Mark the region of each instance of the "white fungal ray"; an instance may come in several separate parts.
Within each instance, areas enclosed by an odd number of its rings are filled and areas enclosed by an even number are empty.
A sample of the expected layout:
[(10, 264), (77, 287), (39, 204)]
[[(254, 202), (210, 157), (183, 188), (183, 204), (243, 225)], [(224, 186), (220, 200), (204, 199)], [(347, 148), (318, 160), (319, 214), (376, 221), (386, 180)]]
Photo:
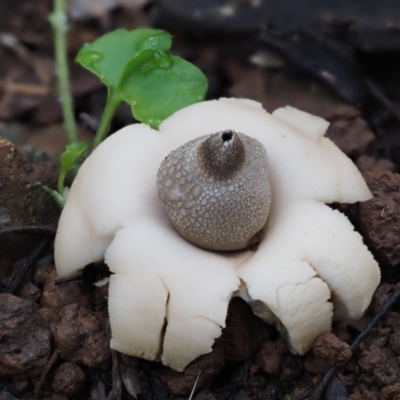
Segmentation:
[[(318, 335), (330, 329), (332, 317), (341, 320), (359, 319), (369, 304), (379, 280), (379, 271), (371, 266), (376, 265), (372, 255), (366, 248), (360, 235), (356, 233), (348, 219), (341, 213), (313, 200), (295, 202), (284, 208), (281, 214), (275, 216), (267, 226), (262, 244), (254, 256), (246, 264), (239, 268), (238, 274), (245, 282), (251, 306), (256, 301), (256, 314), (271, 322), (275, 318), (281, 321), (293, 350), (301, 354), (308, 350), (311, 342)], [(268, 292), (264, 287), (268, 280)], [(268, 317), (270, 312), (274, 314), (273, 318)], [(279, 213), (275, 208), (271, 213)], [(366, 278), (360, 279), (360, 275)]]
[(162, 211), (156, 196), (155, 185), (148, 183), (154, 180), (157, 172), (157, 163), (161, 162), (163, 156), (157, 151), (160, 146), (160, 134), (146, 125), (133, 125), (121, 130), (118, 135), (113, 135), (90, 156), (83, 164), (69, 192), (67, 201), (63, 210), (57, 232), (55, 248), (55, 255), (57, 271), (60, 276), (76, 275), (84, 266), (92, 262), (103, 260), (105, 252), (118, 229), (125, 226), (129, 226), (136, 218), (143, 216), (154, 216), (161, 215)]
[[(270, 322), (276, 323), (289, 340), (292, 350), (301, 354), (308, 350), (316, 336), (330, 328), (333, 318), (344, 320), (360, 318), (369, 304), (380, 278), (378, 265), (346, 217), (323, 203), (364, 201), (372, 197), (368, 187), (354, 164), (329, 140), (323, 137), (327, 126), (325, 120), (291, 108), (279, 109), (271, 115), (264, 111), (259, 103), (249, 100), (222, 99), (197, 104), (177, 112), (162, 123), (158, 132), (142, 124), (128, 126), (110, 137), (86, 160), (73, 184), (61, 217), (55, 245), (56, 266), (60, 276), (76, 275), (87, 264), (104, 258), (113, 274), (110, 281), (109, 308), (112, 333), (112, 347), (125, 353), (163, 362), (179, 371), (199, 355), (209, 352), (224, 325), (229, 300), (234, 292), (247, 300), (257, 315)], [(257, 252), (215, 253), (195, 247), (179, 236), (166, 216), (157, 197), (156, 186), (157, 170), (162, 160), (173, 150), (196, 137), (230, 129), (258, 139), (266, 148), (269, 161), (272, 196), (271, 211)]]
[[(232, 265), (241, 263), (248, 257), (248, 253), (234, 253), (228, 257), (221, 253), (205, 251), (192, 245), (175, 232), (171, 225), (157, 219), (144, 218), (137, 220), (134, 226), (120, 229), (105, 255), (105, 260), (115, 274), (111, 277), (109, 297), (110, 319), (113, 336), (111, 347), (124, 353), (154, 360), (160, 356), (163, 363), (177, 370), (183, 370), (188, 363), (202, 354), (210, 352), (215, 339), (220, 336), (222, 329), (225, 325), (226, 311), (232, 295), (238, 288), (240, 282)], [(164, 321), (166, 325), (164, 336)]]

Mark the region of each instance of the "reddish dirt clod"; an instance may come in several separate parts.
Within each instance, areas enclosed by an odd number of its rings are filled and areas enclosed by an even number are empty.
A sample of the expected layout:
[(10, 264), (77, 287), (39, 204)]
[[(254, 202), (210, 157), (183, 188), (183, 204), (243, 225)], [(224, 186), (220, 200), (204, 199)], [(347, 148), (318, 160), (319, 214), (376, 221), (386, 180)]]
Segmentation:
[(370, 247), (378, 256), (384, 264), (394, 267), (400, 264), (400, 242), (398, 238), (400, 234), (400, 175), (387, 171), (372, 171), (365, 174), (366, 181), (374, 196), (371, 200), (359, 204), (359, 222), (361, 231)]
[(67, 362), (62, 364), (61, 364), (57, 370), (52, 383), (52, 387), (55, 392), (68, 396), (72, 396), (76, 395), (80, 391), (84, 384), (86, 376), (82, 369), (77, 365), (73, 363)]
[(312, 354), (306, 355), (304, 363), (304, 367), (306, 370), (315, 374), (321, 374), (326, 373), (331, 366), (336, 365), (340, 365), (352, 357), (352, 352), (350, 346), (341, 340), (331, 332), (327, 332), (317, 337), (313, 344), (312, 350)]
[(10, 294), (4, 293), (0, 295), (0, 374), (4, 377), (13, 376), (22, 380), (33, 377), (38, 376), (46, 364), (51, 354), (51, 347), (52, 335), (44, 320), (38, 312), (38, 305), (31, 301), (19, 298)]
[(109, 342), (105, 335), (104, 326), (94, 312), (77, 303), (66, 306), (59, 311), (59, 322), (55, 329), (55, 342), (61, 358), (68, 361), (85, 365), (92, 368), (104, 368), (108, 365), (110, 356)]
[(280, 338), (275, 341), (267, 341), (263, 343), (255, 358), (255, 362), (267, 373), (271, 374), (278, 373), (281, 367), (283, 360), (283, 356), (287, 351), (287, 347), (286, 343), (283, 338)]
[(82, 283), (79, 281), (73, 281), (66, 283), (57, 284), (56, 279), (58, 278), (56, 270), (53, 268), (47, 272), (44, 281), (43, 293), (41, 299), (41, 303), (42, 307), (54, 308), (58, 309), (70, 304), (78, 302), (83, 306), (90, 307), (90, 300), (89, 296), (84, 294), (82, 288)]

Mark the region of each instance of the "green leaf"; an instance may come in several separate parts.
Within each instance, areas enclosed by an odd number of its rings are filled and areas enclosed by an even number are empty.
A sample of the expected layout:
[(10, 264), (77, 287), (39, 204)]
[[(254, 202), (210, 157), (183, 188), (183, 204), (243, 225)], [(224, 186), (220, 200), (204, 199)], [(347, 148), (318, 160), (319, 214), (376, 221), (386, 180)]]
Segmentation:
[(153, 58), (144, 63), (138, 67), (135, 74), (131, 74), (125, 79), (124, 83), (120, 88), (120, 98), (131, 105), (133, 114), (136, 119), (149, 125), (153, 128), (157, 128), (162, 121), (176, 111), (195, 103), (202, 101), (204, 99), (208, 86), (207, 78), (196, 66), (177, 56), (172, 56), (168, 53), (164, 52), (155, 52)]
[(76, 167), (78, 160), (82, 158), (86, 153), (88, 149), (88, 144), (85, 142), (75, 142), (77, 143), (72, 143), (66, 146), (66, 150), (61, 154), (60, 159), (60, 169), (59, 173), (57, 186), (57, 190), (51, 188), (47, 186), (43, 185), (43, 189), (53, 197), (61, 209), (64, 207), (69, 190), (69, 188), (64, 186), (66, 176), (68, 172)]
[(120, 101), (125, 101), (131, 106), (133, 115), (137, 120), (148, 124), (155, 129), (164, 119), (180, 109), (204, 99), (208, 86), (206, 77), (198, 68), (179, 57), (171, 55), (169, 51), (172, 43), (171, 34), (162, 30), (156, 30), (145, 28), (131, 31), (120, 29), (107, 34), (90, 44), (85, 44), (75, 59), (83, 66), (98, 76), (108, 88), (108, 98), (106, 108), (97, 133), (95, 141), (95, 147), (103, 140), (108, 130), (111, 119)]
[(137, 30), (128, 31), (124, 29), (119, 29), (104, 35), (92, 43), (86, 43), (77, 54), (76, 61), (94, 74), (98, 76), (103, 83), (108, 87), (117, 88), (121, 82), (126, 67), (129, 61), (138, 56), (144, 51), (149, 50), (155, 50), (166, 51), (172, 46), (172, 37), (168, 32), (161, 30), (156, 30), (147, 28), (135, 29)]
[(58, 192), (63, 194), (64, 190), (64, 184), (65, 178), (69, 170), (73, 168), (78, 160), (87, 152), (88, 148), (88, 144), (85, 142), (76, 142), (78, 143), (73, 143), (66, 146), (66, 150), (61, 154), (60, 159), (60, 169), (58, 181)]
[(68, 172), (75, 164), (77, 160), (83, 156), (86, 152), (88, 148), (88, 144), (85, 142), (76, 142), (78, 143), (73, 143), (66, 146), (66, 150), (62, 153), (60, 157), (61, 169), (64, 172)]

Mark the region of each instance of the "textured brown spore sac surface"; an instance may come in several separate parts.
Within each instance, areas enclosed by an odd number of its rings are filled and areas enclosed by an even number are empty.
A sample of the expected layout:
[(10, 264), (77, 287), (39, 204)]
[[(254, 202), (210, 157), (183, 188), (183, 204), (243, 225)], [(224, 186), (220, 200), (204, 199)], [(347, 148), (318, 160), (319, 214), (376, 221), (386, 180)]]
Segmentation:
[[(169, 154), (161, 164), (157, 177), (158, 194), (166, 212), (179, 232), (184, 238), (198, 246), (208, 249), (225, 251), (242, 249), (249, 245), (252, 239), (264, 226), (267, 219), (271, 200), (268, 162), (266, 150), (260, 142), (241, 133), (227, 131), (201, 137), (187, 143)], [(231, 165), (223, 154), (231, 143), (236, 144), (239, 138), (245, 150), (244, 158), (240, 151), (232, 151), (232, 155), (238, 163), (238, 169)], [(212, 140), (211, 145), (215, 143), (214, 152), (203, 144), (208, 140)], [(225, 132), (233, 132), (232, 139), (224, 139)], [(216, 160), (221, 159), (221, 171), (217, 172)], [(220, 145), (214, 139), (213, 135), (220, 135)], [(209, 163), (205, 162), (204, 157), (209, 157)], [(228, 165), (229, 173), (223, 174)]]
[(371, 200), (359, 204), (359, 217), (360, 229), (370, 248), (374, 250), (380, 259), (379, 261), (392, 267), (400, 264), (400, 175), (387, 171), (380, 172), (374, 171), (365, 174), (365, 178), (370, 189), (374, 196)]

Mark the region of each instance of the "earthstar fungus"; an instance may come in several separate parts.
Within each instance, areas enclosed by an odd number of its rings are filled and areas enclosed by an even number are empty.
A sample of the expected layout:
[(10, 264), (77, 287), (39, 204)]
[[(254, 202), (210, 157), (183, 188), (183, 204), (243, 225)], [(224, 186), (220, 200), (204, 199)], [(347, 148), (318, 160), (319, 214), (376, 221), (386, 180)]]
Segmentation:
[[(287, 338), (293, 351), (302, 354), (308, 350), (316, 336), (331, 329), (332, 319), (347, 320), (360, 318), (369, 304), (380, 278), (378, 265), (346, 216), (324, 204), (336, 202), (352, 203), (369, 199), (371, 194), (356, 166), (329, 140), (323, 137), (329, 123), (322, 119), (289, 107), (279, 109), (269, 115), (258, 103), (249, 100), (221, 99), (196, 104), (177, 112), (163, 122), (158, 132), (143, 124), (130, 125), (110, 137), (84, 162), (73, 184), (61, 217), (55, 245), (56, 266), (60, 277), (76, 275), (89, 263), (105, 259), (112, 273), (109, 290), (109, 309), (112, 332), (111, 347), (124, 353), (152, 360), (161, 360), (164, 364), (181, 371), (195, 358), (210, 351), (225, 324), (228, 303), (233, 296), (241, 296), (250, 304), (255, 314), (276, 325)], [(260, 234), (260, 243), (256, 251), (220, 252), (205, 250), (190, 243), (178, 233), (167, 216), (158, 198), (156, 184), (157, 170), (168, 154), (189, 142), (208, 135), (227, 131), (242, 133), (260, 142), (268, 154), (271, 204), (267, 221)]]

